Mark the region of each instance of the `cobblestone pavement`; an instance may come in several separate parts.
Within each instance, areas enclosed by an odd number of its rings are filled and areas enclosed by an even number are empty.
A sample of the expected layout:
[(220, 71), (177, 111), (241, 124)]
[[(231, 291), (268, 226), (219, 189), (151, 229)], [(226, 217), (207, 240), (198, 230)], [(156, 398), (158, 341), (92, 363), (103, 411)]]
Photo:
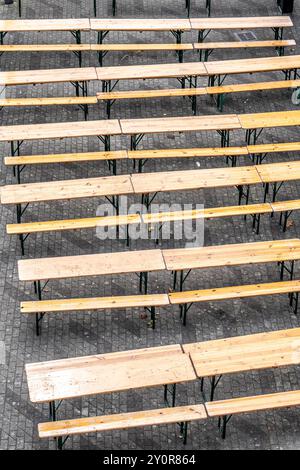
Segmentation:
[[(21, 257), (17, 237), (8, 237), (5, 232), (5, 224), (16, 219), (12, 208), (0, 207), (1, 249), (0, 278), (0, 341), (5, 342), (6, 360), (0, 368), (0, 449), (53, 449), (53, 442), (39, 441), (36, 424), (48, 418), (47, 406), (34, 406), (29, 402), (24, 363), (184, 342), (191, 342), (296, 327), (299, 323), (289, 308), (286, 296), (248, 299), (198, 305), (190, 310), (187, 328), (181, 326), (176, 309), (161, 309), (155, 332), (150, 329), (141, 311), (124, 311), (51, 315), (44, 322), (41, 336), (36, 338), (32, 319), (20, 316), (19, 301), (34, 298), (31, 285), (18, 282), (17, 261)], [(214, 420), (192, 424), (187, 449), (300, 449), (300, 416), (296, 410), (280, 410), (275, 412), (236, 416), (230, 424), (226, 441), (220, 440)], [(175, 425), (78, 437), (68, 440), (67, 449), (143, 449), (150, 450), (183, 449)], [(31, 236), (26, 243), (26, 256), (30, 258), (126, 250), (124, 241), (100, 241), (93, 230)], [(150, 389), (64, 402), (60, 409), (60, 418), (87, 416), (138, 410), (163, 406), (162, 389)], [(253, 234), (250, 220), (232, 219), (208, 221), (205, 225), (205, 244), (209, 245), (297, 237), (300, 229), (300, 213), (294, 213), (285, 236), (280, 229), (277, 218), (263, 217), (260, 236)], [(217, 391), (219, 399), (300, 388), (299, 368), (292, 367), (224, 377)], [(54, 282), (48, 284), (45, 295), (49, 298), (60, 298), (66, 296), (123, 295), (137, 292), (137, 278), (133, 276)], [(186, 287), (194, 288), (263, 282), (279, 279), (276, 265), (209, 270), (193, 273)], [(122, 101), (113, 107), (112, 116), (125, 118), (190, 115), (189, 101), (177, 98), (142, 101)], [(257, 112), (296, 109), (291, 102), (291, 91), (285, 90), (227, 97), (225, 112)], [(23, 18), (87, 17), (92, 15), (92, 0), (41, 1), (23, 0)], [(49, 108), (1, 110), (0, 125), (83, 120), (81, 111), (75, 107), (49, 107)], [(48, 181), (109, 174), (105, 164), (98, 162), (26, 168), (23, 174), (23, 181)], [(26, 221), (95, 216), (99, 200), (79, 201), (31, 205), (24, 216)], [(0, 58), (1, 70), (13, 70), (68, 67), (77, 66), (76, 57), (69, 53), (6, 54)], [(185, 17), (184, 0), (118, 1), (117, 17)], [(236, 189), (220, 189), (159, 196), (157, 202), (203, 204), (207, 207), (237, 204)], [(275, 1), (213, 0), (213, 16), (278, 15)], [(219, 138), (213, 133), (148, 136), (142, 142), (143, 148), (168, 148), (219, 145)], [(93, 151), (100, 147), (95, 138), (55, 141), (37, 141), (24, 143), (23, 154)], [(160, 53), (134, 54), (114, 53), (105, 58), (105, 65), (166, 62), (176, 62), (175, 54)], [(147, 171), (220, 167), (225, 166), (223, 159), (178, 160), (148, 162)], [(12, 97), (51, 96), (74, 93), (71, 84), (11, 88), (6, 95)], [(9, 34), (7, 43), (71, 42), (69, 34)], [(108, 41), (170, 41), (168, 34), (155, 34), (116, 33), (109, 36)], [(260, 142), (299, 141), (298, 129), (266, 130)], [(179, 385), (178, 403), (194, 403), (200, 400), (199, 383)], [(272, 51), (241, 51), (216, 51), (212, 59), (273, 55)], [(149, 277), (151, 292), (167, 292), (171, 281), (167, 275), (160, 274)], [(283, 199), (299, 198), (299, 185), (293, 182), (282, 188), (279, 197)], [(198, 105), (198, 114), (215, 114), (215, 107), (209, 99), (200, 98)], [(17, 18), (17, 5), (4, 6), (3, 0), (0, 4), (0, 18)], [(296, 27), (285, 35), (300, 41), (299, 19), (300, 10), (297, 4), (293, 19)], [(112, 16), (110, 0), (99, 2), (99, 18)], [(123, 88), (151, 88), (158, 85), (154, 80), (140, 83), (121, 83)], [(205, 16), (204, 0), (193, 0), (192, 16)], [(13, 176), (4, 166), (1, 158), (1, 185), (14, 183)], [(211, 33), (211, 40), (236, 40), (234, 32)], [(101, 105), (92, 107), (90, 119), (105, 119), (105, 108)], [(268, 156), (268, 162), (299, 158), (296, 153)], [(146, 249), (154, 246), (153, 240), (132, 242), (131, 249)], [(97, 65), (97, 55), (85, 53), (83, 65)], [(128, 147), (127, 139), (114, 138), (113, 149)], [(169, 240), (162, 243), (163, 247), (184, 246), (185, 242)], [(231, 141), (232, 145), (243, 143), (243, 135), (236, 131)], [(280, 79), (280, 73), (259, 75), (260, 80)], [(254, 34), (261, 39), (271, 38), (270, 31), (258, 30)], [(261, 200), (262, 190), (258, 188), (251, 193), (252, 202)], [(259, 80), (257, 75), (253, 77), (228, 78), (228, 83), (246, 80)], [(1, 157), (9, 154), (9, 145), (0, 145)], [(99, 84), (93, 82), (88, 89), (90, 94), (99, 90)], [(162, 81), (159, 86), (176, 86), (176, 80)], [(85, 32), (83, 42), (95, 41), (95, 37)], [(124, 173), (131, 171), (131, 167), (124, 164), (119, 169)], [(185, 60), (198, 60), (197, 55), (189, 54)], [(193, 39), (186, 34), (185, 41)]]

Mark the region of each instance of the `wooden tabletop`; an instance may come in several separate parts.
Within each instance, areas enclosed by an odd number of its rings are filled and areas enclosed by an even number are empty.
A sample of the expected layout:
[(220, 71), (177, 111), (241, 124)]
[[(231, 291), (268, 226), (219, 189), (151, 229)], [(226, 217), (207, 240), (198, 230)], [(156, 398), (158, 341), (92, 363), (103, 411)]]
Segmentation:
[(296, 110), (297, 111), (285, 111), (264, 113), (244, 114), (238, 115), (242, 128), (246, 130), (249, 129), (253, 129), (278, 127), (299, 126), (300, 124), (300, 111)]
[(19, 279), (23, 281), (32, 281), (52, 279), (58, 279), (79, 277), (120, 274), (161, 271), (165, 270), (165, 266), (161, 250), (158, 249), (154, 250), (132, 251), (107, 253), (49, 258), (22, 260), (18, 260)]
[(18, 32), (41, 31), (65, 31), (86, 30), (90, 29), (90, 19), (77, 19), (69, 18), (67, 19), (51, 19), (25, 20), (21, 19), (17, 20), (0, 20), (0, 32)]
[(11, 86), (31, 84), (54, 83), (68, 82), (97, 80), (97, 75), (95, 67), (84, 67), (82, 68), (71, 68), (57, 69), (35, 70), (14, 71), (0, 72), (0, 85), (7, 86)]
[(283, 56), (269, 57), (250, 59), (243, 59), (220, 61), (214, 61), (206, 62), (205, 65), (208, 75), (213, 75), (253, 73), (283, 70), (288, 70), (298, 68), (300, 68), (300, 55), (291, 55), (289, 56)]
[(118, 392), (133, 389), (158, 386), (195, 380), (196, 376), (188, 355), (183, 353), (180, 345), (168, 346), (107, 354), (31, 364), (26, 364), (26, 371), (30, 398), (33, 403), (65, 399), (107, 393)]
[(260, 165), (256, 167), (259, 174), (261, 178), (264, 183), (298, 180), (300, 179), (300, 161), (291, 161), (289, 162), (285, 162), (273, 164)]
[(241, 125), (237, 116), (238, 115), (213, 115), (209, 116), (200, 116), (178, 117), (138, 119), (123, 119), (119, 121), (122, 129), (122, 133), (130, 135), (137, 134), (176, 132), (189, 132), (216, 130), (227, 130), (240, 129)]
[(248, 264), (265, 263), (300, 259), (300, 239), (292, 239), (290, 240), (268, 241), (260, 242), (237, 244), (223, 245), (182, 249), (163, 250), (163, 256), (168, 271), (178, 271), (188, 269), (200, 269), (216, 267), (234, 266)]
[(255, 166), (250, 167), (220, 168), (197, 170), (176, 171), (153, 173), (148, 173), (132, 174), (131, 179), (135, 194), (145, 194), (155, 192), (170, 191), (191, 190), (208, 188), (212, 188), (241, 185), (247, 185), (258, 184), (262, 182), (256, 170)]
[(118, 80), (141, 79), (149, 79), (174, 78), (188, 76), (206, 76), (207, 72), (204, 63), (200, 62), (194, 62), (188, 63), (157, 64), (145, 65), (114, 66), (104, 67), (96, 67), (97, 76), (99, 80)]
[(281, 367), (300, 363), (300, 328), (280, 332), (268, 333), (215, 341), (210, 341), (200, 344), (197, 350), (197, 344), (183, 346), (185, 352), (189, 352), (198, 377), (210, 377), (212, 376), (271, 368)]
[(106, 18), (104, 19), (91, 19), (90, 21), (91, 29), (98, 31), (168, 31), (175, 30), (188, 31), (192, 28), (189, 19), (156, 19), (132, 19)]
[(95, 136), (116, 135), (121, 134), (121, 128), (118, 120), (96, 120), (92, 121), (81, 121), (57, 123), (37, 124), (6, 126), (0, 126), (0, 141), (34, 140), (45, 139), (52, 139)]
[(202, 30), (215, 29), (251, 29), (256, 28), (291, 27), (293, 26), (293, 22), (289, 16), (270, 16), (266, 17), (226, 17), (216, 18), (191, 18), (190, 21), (192, 29)]
[(0, 188), (1, 200), (1, 204), (17, 204), (39, 202), (46, 201), (65, 200), (83, 198), (111, 196), (118, 195), (126, 195), (133, 194), (133, 190), (131, 182), (130, 176), (126, 175), (121, 175), (117, 176), (112, 176), (81, 179), (77, 179), (61, 181), (55, 181), (39, 183), (8, 185)]

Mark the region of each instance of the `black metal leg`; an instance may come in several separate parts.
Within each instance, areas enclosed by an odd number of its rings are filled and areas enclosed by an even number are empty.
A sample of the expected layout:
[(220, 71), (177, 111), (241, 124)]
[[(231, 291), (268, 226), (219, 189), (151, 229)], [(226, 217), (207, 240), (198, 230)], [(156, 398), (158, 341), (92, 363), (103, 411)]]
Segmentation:
[(112, 0), (112, 2), (113, 16), (117, 15), (116, 14), (116, 0)]

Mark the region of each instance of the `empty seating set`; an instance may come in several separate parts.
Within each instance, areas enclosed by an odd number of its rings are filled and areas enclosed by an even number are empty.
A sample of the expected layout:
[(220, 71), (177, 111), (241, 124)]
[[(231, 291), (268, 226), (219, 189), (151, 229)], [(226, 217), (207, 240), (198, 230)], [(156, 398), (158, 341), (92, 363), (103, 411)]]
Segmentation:
[[(263, 163), (268, 155), (300, 151), (300, 142), (257, 143), (264, 129), (290, 128), (300, 125), (300, 111), (287, 111), (245, 114), (211, 115), (133, 119), (88, 120), (89, 106), (105, 103), (107, 117), (111, 118), (111, 107), (116, 100), (188, 96), (196, 115), (198, 96), (215, 98), (221, 112), (226, 94), (299, 88), (300, 55), (284, 55), (284, 47), (294, 47), (296, 41), (283, 39), (283, 29), (293, 27), (290, 17), (248, 18), (231, 18), (138, 20), (116, 19), (0, 20), (0, 55), (9, 52), (46, 52), (73, 51), (79, 59), (79, 68), (0, 72), (0, 86), (5, 88), (23, 85), (71, 83), (75, 88), (75, 96), (31, 98), (1, 98), (0, 107), (78, 105), (83, 109), (85, 121), (0, 126), (0, 143), (10, 143), (10, 156), (4, 156), (5, 166), (13, 168), (17, 183), (1, 186), (1, 204), (16, 207), (16, 221), (6, 224), (7, 234), (19, 236), (23, 256), (28, 235), (112, 227), (125, 228), (127, 245), (130, 246), (130, 225), (155, 227), (155, 249), (118, 251), (85, 255), (22, 259), (18, 260), (18, 276), (22, 283), (33, 283), (36, 299), (21, 301), (20, 314), (35, 318), (35, 332), (40, 336), (42, 321), (51, 314), (62, 317), (71, 312), (99, 312), (99, 316), (114, 309), (142, 309), (148, 312), (152, 329), (157, 327), (157, 310), (161, 309), (161, 316), (171, 315), (175, 306), (181, 322), (186, 327), (188, 313), (194, 304), (199, 308), (203, 303), (287, 294), (291, 311), (297, 315), (300, 287), (295, 267), (300, 258), (300, 239), (294, 238), (189, 248), (164, 249), (159, 247), (161, 228), (166, 222), (251, 216), (252, 229), (259, 234), (262, 215), (277, 216), (285, 233), (292, 213), (300, 209), (300, 199), (277, 201), (277, 196), (284, 183), (300, 181), (300, 164), (299, 160)], [(178, 424), (183, 443), (187, 443), (189, 426), (216, 418), (224, 439), (229, 420), (235, 415), (300, 406), (300, 390), (214, 401), (215, 393), (222, 376), (299, 365), (300, 328), (271, 332), (186, 344), (179, 344), (27, 364), (26, 371), (30, 399), (33, 404), (49, 403), (49, 421), (38, 424), (38, 434), (41, 439), (54, 438), (58, 449), (62, 450), (69, 436), (158, 425)], [(147, 388), (162, 387), (165, 407), (74, 419), (58, 419), (58, 408), (64, 400)], [(81, 297), (43, 298), (47, 282), (138, 274), (138, 292), (132, 295)], [(279, 280), (240, 285), (183, 290), (192, 271), (269, 264), (277, 265)], [(23, 221), (28, 204), (92, 198), (106, 198), (114, 208), (115, 215), (43, 221)], [(183, 192), (219, 188), (237, 188), (237, 204), (211, 208), (153, 213), (150, 205), (158, 193), (174, 193), (180, 199)], [(106, 161), (113, 175), (87, 178), (23, 183), (20, 176), (27, 165), (69, 164)], [(170, 149), (138, 149), (144, 135), (216, 132), (221, 136), (220, 146)], [(22, 155), (21, 149), (24, 142), (74, 138), (97, 137), (104, 146), (103, 151), (42, 154)], [(103, 65), (104, 56), (113, 51), (176, 51), (180, 63), (107, 67)], [(220, 168), (142, 173), (147, 160), (223, 158), (228, 165)], [(18, 45), (4, 43), (7, 34), (24, 31), (66, 31), (74, 36), (76, 44)], [(169, 32), (177, 39), (175, 44), (107, 44), (103, 41), (112, 31)], [(211, 30), (235, 30), (244, 28), (271, 29), (276, 37), (268, 41), (238, 42), (204, 42)], [(207, 62), (214, 49), (275, 48), (280, 56)], [(181, 88), (117, 91), (115, 87), (120, 80), (165, 79), (178, 79)], [(264, 73), (283, 72), (286, 80), (223, 85), (227, 75)], [(197, 403), (178, 406), (176, 402), (176, 385), (198, 382), (202, 392)], [(124, 195), (143, 202), (145, 210), (135, 214), (120, 213), (119, 198)], [(170, 276), (169, 290), (153, 292), (151, 280), (159, 272)], [(82, 52), (97, 52), (101, 67), (82, 67)], [(112, 136), (128, 138), (127, 149), (112, 149)], [(230, 147), (232, 132), (242, 132), (245, 144)], [(183, 62), (184, 53), (195, 51), (201, 56), (199, 62)], [(261, 190), (261, 201), (250, 202), (250, 189), (255, 186)], [(97, 44), (84, 44), (82, 34), (97, 33)], [(123, 174), (118, 171), (118, 162), (131, 162), (132, 172)], [(184, 43), (181, 36), (195, 31), (199, 42)], [(100, 82), (99, 92), (92, 97), (88, 91), (88, 83)], [(199, 78), (207, 80), (207, 86), (198, 86)], [(191, 1), (186, 0), (185, 5), (190, 17)], [(206, 8), (210, 17), (211, 1), (206, 0)], [(93, 0), (93, 10), (97, 17), (97, 0)], [(243, 158), (250, 162), (246, 165), (236, 165)], [(112, 4), (115, 15), (117, 2), (113, 0)], [(208, 398), (206, 387), (210, 383)]]

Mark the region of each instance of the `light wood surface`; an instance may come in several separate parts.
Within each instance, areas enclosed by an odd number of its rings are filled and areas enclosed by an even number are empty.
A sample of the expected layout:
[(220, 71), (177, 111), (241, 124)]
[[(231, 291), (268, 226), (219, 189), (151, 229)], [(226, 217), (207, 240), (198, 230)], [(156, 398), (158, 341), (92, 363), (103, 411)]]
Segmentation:
[(55, 154), (37, 155), (32, 155), (9, 157), (5, 157), (4, 160), (5, 165), (13, 166), (18, 165), (24, 164), (29, 165), (42, 164), (65, 163), (71, 163), (87, 161), (99, 161), (122, 160), (128, 158), (128, 153), (124, 149), (119, 151), (90, 152), (76, 153)]
[(82, 121), (59, 123), (36, 124), (7, 126), (0, 126), (0, 141), (34, 140), (45, 139), (51, 139), (66, 138), (105, 135), (115, 135), (122, 134), (118, 120), (95, 120), (93, 121)]
[(258, 41), (254, 41), (233, 41), (227, 42), (228, 41), (210, 42), (193, 43), (194, 49), (202, 50), (221, 49), (233, 49), (246, 48), (244, 49), (253, 48), (278, 47), (292, 47), (296, 46), (296, 40), (272, 40)]
[(266, 144), (248, 145), (248, 150), (250, 154), (261, 153), (271, 153), (282, 152), (299, 151), (300, 149), (300, 142), (287, 142), (283, 143), (270, 143)]
[(181, 345), (174, 345), (99, 355), (31, 364), (26, 364), (26, 370), (30, 399), (34, 403), (100, 394), (117, 392), (141, 388), (152, 387), (195, 380), (196, 376), (188, 356), (182, 353)]
[(67, 19), (36, 19), (0, 20), (0, 32), (18, 32), (41, 31), (69, 31), (82, 30), (82, 31), (90, 29), (90, 21), (87, 17), (86, 19), (82, 18), (78, 19), (69, 18)]
[(96, 217), (76, 219), (59, 220), (39, 222), (34, 222), (15, 224), (9, 224), (6, 226), (8, 234), (37, 233), (42, 232), (63, 231), (68, 230), (89, 229), (99, 227), (108, 227), (125, 225), (138, 224), (142, 222), (141, 216), (138, 214), (128, 214), (130, 215), (110, 216)]
[(51, 83), (76, 82), (97, 80), (97, 75), (95, 67), (83, 67), (81, 68), (48, 69), (42, 70), (30, 70), (12, 71), (0, 72), (0, 85), (6, 86), (27, 85)]
[(124, 252), (104, 253), (89, 255), (82, 255), (51, 258), (45, 258), (30, 260), (18, 260), (19, 279), (25, 281), (43, 280), (105, 275), (159, 271), (164, 270), (165, 266), (161, 250), (157, 249), (155, 250), (131, 251)]
[(189, 353), (206, 354), (206, 353), (224, 351), (226, 352), (231, 350), (231, 348), (240, 348), (244, 345), (250, 345), (252, 344), (257, 345), (264, 344), (269, 341), (274, 342), (283, 339), (289, 339), (291, 342), (300, 340), (300, 328), (292, 328), (290, 329), (273, 331), (247, 335), (237, 336), (202, 342), (184, 344), (183, 349), (185, 353)]
[(146, 295), (120, 296), (109, 297), (87, 298), (62, 299), (56, 300), (31, 301), (21, 302), (21, 313), (25, 314), (41, 312), (47, 313), (52, 312), (62, 312), (91, 310), (116, 309), (121, 308), (156, 307), (169, 305), (169, 299), (167, 294), (150, 294)]
[(114, 66), (96, 68), (98, 80), (118, 80), (141, 79), (149, 79), (172, 78), (191, 76), (206, 76), (207, 74), (205, 66), (202, 62), (193, 62), (189, 63), (185, 63), (160, 64), (146, 65)]
[(298, 88), (300, 85), (300, 80), (284, 80), (282, 81), (277, 81), (261, 82), (241, 84), (224, 85), (220, 86), (207, 87), (205, 91), (209, 94), (213, 94), (230, 93), (258, 91), (270, 90), (290, 88)]
[(133, 193), (130, 177), (127, 174), (122, 176), (112, 176), (93, 178), (68, 180), (64, 181), (55, 181), (43, 183), (20, 184), (1, 187), (1, 204), (20, 204), (26, 202), (36, 202), (62, 200), (95, 197), (101, 197), (117, 195), (128, 195)]
[(235, 266), (245, 264), (249, 264), (264, 263), (281, 261), (296, 260), (300, 260), (300, 239), (287, 240), (281, 240), (224, 245), (212, 246), (196, 248), (176, 249), (170, 249), (162, 251), (166, 266), (168, 271), (176, 271), (188, 269), (200, 269), (227, 266)]
[(44, 438), (96, 432), (111, 430), (129, 429), (139, 427), (166, 424), (171, 424), (181, 422), (197, 421), (208, 418), (206, 412), (204, 405), (192, 405), (185, 406), (127, 413), (94, 417), (75, 419), (73, 420), (42, 423), (38, 425), (39, 437)]
[(277, 127), (300, 126), (300, 111), (296, 110), (297, 111), (289, 111), (281, 112), (283, 111), (267, 113), (243, 114), (238, 116), (240, 122), (243, 129), (252, 129)]
[(237, 116), (238, 115), (212, 115), (210, 116), (192, 116), (160, 118), (136, 119), (122, 119), (120, 122), (123, 134), (145, 134), (154, 133), (177, 132), (190, 132), (216, 130), (227, 130), (240, 129), (241, 125)]
[(121, 18), (123, 19), (115, 18), (107, 18), (103, 19), (91, 19), (90, 21), (91, 29), (98, 31), (168, 31), (175, 30), (188, 31), (191, 29), (191, 25), (189, 19), (174, 19), (168, 18), (157, 19), (159, 18), (151, 19), (135, 19)]
[(213, 75), (254, 73), (283, 70), (288, 70), (300, 68), (300, 55), (291, 55), (289, 56), (281, 56), (247, 59), (241, 59), (221, 61), (216, 61), (206, 62), (205, 65), (208, 75)]
[(298, 161), (293, 161), (287, 162), (266, 164), (257, 166), (257, 171), (259, 175), (264, 183), (268, 183), (273, 182), (298, 180), (300, 177), (300, 160)]
[(0, 52), (58, 52), (63, 51), (61, 52), (70, 51), (91, 51), (91, 44), (5, 44), (0, 46)]
[(0, 107), (29, 106), (41, 106), (62, 105), (71, 105), (88, 104), (86, 105), (93, 104), (97, 104), (98, 101), (96, 97), (91, 96), (87, 97), (71, 97), (39, 98), (16, 98), (0, 99)]
[(253, 412), (266, 410), (270, 410), (284, 408), (299, 406), (300, 404), (300, 390), (285, 392), (264, 395), (238, 398), (220, 401), (211, 402), (205, 404), (207, 412), (210, 417), (222, 416)]
[(282, 27), (293, 27), (293, 22), (289, 16), (267, 16), (265, 17), (232, 17), (210, 18), (191, 18), (190, 20), (192, 29), (206, 30), (211, 29), (215, 30), (220, 29), (248, 29)]
[(135, 90), (123, 91), (109, 92), (97, 93), (97, 98), (99, 101), (104, 100), (129, 99), (152, 98), (165, 97), (198, 96), (208, 95), (205, 87), (202, 88), (186, 88), (184, 89), (180, 88), (175, 89), (143, 90)]
[(232, 299), (236, 299), (252, 297), (268, 295), (283, 294), (300, 291), (300, 280), (296, 280), (292, 281), (288, 281), (251, 285), (234, 286), (210, 289), (179, 292), (169, 293), (170, 304), (177, 304), (194, 303), (212, 301)]
[(254, 166), (250, 167), (244, 167), (212, 169), (194, 170), (179, 171), (155, 173), (149, 173), (133, 174), (131, 178), (135, 194), (145, 194), (154, 192), (192, 190), (201, 189), (215, 187), (213, 188), (247, 184), (248, 185), (261, 183), (261, 180)]
[(281, 201), (273, 202), (270, 204), (274, 212), (278, 212), (295, 210), (299, 210), (300, 208), (300, 200), (288, 200), (284, 201)]
[[(128, 157), (134, 159), (173, 158), (207, 157), (235, 156), (244, 155), (248, 155), (248, 150), (246, 146), (239, 146), (237, 147), (213, 147), (201, 148), (165, 149), (143, 150), (128, 151)], [(300, 148), (300, 142), (299, 144), (299, 150)]]
[(141, 43), (131, 44), (125, 43), (109, 44), (105, 43), (103, 44), (92, 44), (90, 47), (91, 51), (128, 51), (126, 52), (135, 51), (154, 51), (183, 50), (183, 51), (188, 50), (193, 50), (194, 48), (193, 43), (183, 43), (179, 44), (175, 43)]

